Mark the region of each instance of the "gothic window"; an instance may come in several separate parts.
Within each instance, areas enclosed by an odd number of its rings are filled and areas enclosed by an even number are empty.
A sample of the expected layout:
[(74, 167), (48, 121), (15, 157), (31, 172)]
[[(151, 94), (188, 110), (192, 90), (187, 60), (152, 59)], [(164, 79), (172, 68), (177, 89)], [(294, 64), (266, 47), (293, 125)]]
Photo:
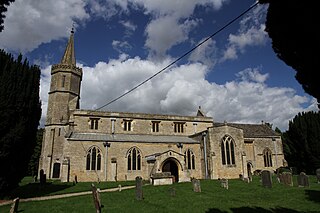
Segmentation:
[(272, 154), (270, 149), (266, 148), (266, 150), (265, 148), (263, 152), (264, 162), (264, 166), (267, 167), (272, 167)]
[(188, 169), (190, 169), (194, 170), (195, 168), (195, 156), (191, 149), (188, 149), (185, 153), (185, 161), (187, 162), (185, 162)]
[(222, 164), (225, 165), (235, 165), (235, 153), (234, 148), (235, 144), (232, 138), (231, 137), (226, 135), (227, 136), (224, 136), (221, 142), (221, 154)]
[(124, 126), (124, 131), (132, 131), (132, 120), (123, 120)]
[(152, 132), (159, 132), (159, 127), (160, 121), (152, 121)]
[(86, 158), (86, 170), (101, 170), (101, 153), (100, 149), (96, 147), (93, 147), (88, 150)]
[(98, 128), (99, 118), (90, 118), (90, 129), (94, 129), (97, 130)]
[(177, 133), (183, 133), (184, 131), (184, 124), (186, 123), (178, 122), (174, 122), (174, 132)]
[(128, 170), (141, 170), (141, 153), (139, 149), (135, 147), (133, 147), (128, 151), (127, 156), (127, 164)]
[(63, 89), (65, 86), (66, 76), (64, 74), (62, 77), (62, 82), (61, 82)]

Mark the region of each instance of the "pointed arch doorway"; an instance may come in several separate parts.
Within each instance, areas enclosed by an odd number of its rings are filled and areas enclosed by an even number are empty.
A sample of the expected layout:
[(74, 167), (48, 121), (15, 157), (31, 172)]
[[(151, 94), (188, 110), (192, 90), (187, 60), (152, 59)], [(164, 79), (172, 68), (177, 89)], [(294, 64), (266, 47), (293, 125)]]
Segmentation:
[(173, 182), (177, 182), (179, 181), (179, 177), (178, 166), (176, 162), (172, 159), (169, 159), (165, 161), (162, 167), (162, 172), (171, 172), (171, 175), (175, 176), (174, 177), (174, 178)]

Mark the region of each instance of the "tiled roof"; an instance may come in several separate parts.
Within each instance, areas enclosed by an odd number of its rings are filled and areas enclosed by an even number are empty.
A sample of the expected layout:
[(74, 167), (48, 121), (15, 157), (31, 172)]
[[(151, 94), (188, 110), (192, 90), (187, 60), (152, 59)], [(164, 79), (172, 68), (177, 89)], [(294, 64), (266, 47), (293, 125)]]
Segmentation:
[(214, 123), (214, 127), (224, 126), (225, 125), (241, 129), (243, 130), (244, 136), (245, 138), (258, 137), (278, 137), (281, 135), (279, 134), (273, 130), (268, 126), (264, 124), (248, 124), (230, 123)]
[(110, 134), (88, 133), (75, 133), (73, 132), (68, 138), (69, 140), (88, 141), (99, 141), (120, 142), (140, 142), (161, 143), (180, 143), (178, 142), (185, 143), (199, 143), (199, 142), (190, 138), (186, 136), (177, 136), (155, 135), (149, 135), (127, 134)]

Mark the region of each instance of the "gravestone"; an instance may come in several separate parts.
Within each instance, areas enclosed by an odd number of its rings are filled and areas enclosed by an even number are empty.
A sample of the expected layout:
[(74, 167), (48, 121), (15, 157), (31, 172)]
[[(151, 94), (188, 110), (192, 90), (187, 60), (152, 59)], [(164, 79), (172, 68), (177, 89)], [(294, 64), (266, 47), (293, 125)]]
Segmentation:
[(122, 191), (122, 187), (119, 183), (118, 187), (118, 191), (121, 192)]
[(41, 185), (46, 183), (46, 174), (45, 174), (43, 169), (41, 169), (40, 172), (40, 183)]
[(292, 175), (292, 173), (290, 172), (284, 172), (282, 173), (281, 173), (279, 177), (280, 179), (280, 183), (281, 183), (288, 186), (293, 186)]
[(136, 198), (137, 200), (141, 200), (143, 199), (143, 195), (142, 184), (143, 186), (142, 181), (142, 177), (138, 176), (137, 178), (136, 176)]
[(17, 213), (18, 212), (19, 198), (15, 198), (13, 201), (13, 202), (10, 209), (10, 213)]
[(228, 179), (222, 178), (221, 180), (220, 178), (220, 183), (222, 188), (224, 188), (228, 189)]
[(305, 174), (307, 173), (301, 172), (297, 177), (298, 186), (301, 187), (309, 187), (309, 180), (307, 175)]
[(175, 187), (171, 187), (170, 186), (169, 191), (170, 196), (175, 197), (176, 193), (176, 191)]
[(319, 167), (316, 171), (316, 175), (318, 183), (320, 183), (320, 169)]
[(93, 200), (96, 211), (96, 213), (101, 213), (101, 207), (102, 207), (101, 203), (100, 194), (100, 190), (96, 188), (94, 184), (90, 185), (92, 186), (92, 190)]
[(196, 178), (192, 179), (193, 189), (194, 192), (201, 192), (201, 188), (200, 181), (199, 179), (194, 179)]
[(263, 170), (261, 173), (261, 178), (262, 186), (269, 188), (272, 188), (272, 177), (271, 172), (267, 170)]

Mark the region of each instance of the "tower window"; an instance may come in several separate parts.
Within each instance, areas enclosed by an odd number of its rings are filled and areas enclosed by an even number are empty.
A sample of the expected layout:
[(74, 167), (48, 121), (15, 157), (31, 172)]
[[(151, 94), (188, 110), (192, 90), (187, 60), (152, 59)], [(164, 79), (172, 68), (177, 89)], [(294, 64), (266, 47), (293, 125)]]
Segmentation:
[(62, 77), (62, 86), (64, 89), (65, 85), (66, 77), (64, 74)]

